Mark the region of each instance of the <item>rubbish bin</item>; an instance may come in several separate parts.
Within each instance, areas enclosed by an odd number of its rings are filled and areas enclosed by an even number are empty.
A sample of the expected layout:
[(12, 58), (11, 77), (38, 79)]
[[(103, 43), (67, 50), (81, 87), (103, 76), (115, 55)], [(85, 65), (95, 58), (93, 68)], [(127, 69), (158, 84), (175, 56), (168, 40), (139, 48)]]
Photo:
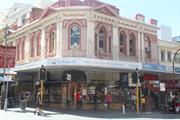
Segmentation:
[(20, 108), (21, 110), (25, 110), (26, 106), (26, 102), (25, 104), (26, 101), (24, 100), (20, 100)]

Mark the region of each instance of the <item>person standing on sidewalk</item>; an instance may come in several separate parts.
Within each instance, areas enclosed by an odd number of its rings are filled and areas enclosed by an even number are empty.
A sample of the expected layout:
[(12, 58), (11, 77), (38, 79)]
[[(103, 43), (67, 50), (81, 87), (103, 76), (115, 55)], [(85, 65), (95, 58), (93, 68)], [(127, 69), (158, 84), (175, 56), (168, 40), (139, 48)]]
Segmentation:
[(94, 110), (96, 111), (97, 109), (97, 93), (96, 91), (93, 97)]
[(134, 92), (131, 97), (131, 109), (134, 113), (135, 112), (136, 104), (136, 96)]
[(41, 98), (40, 94), (41, 96), (39, 88), (37, 93), (36, 100), (36, 111), (35, 109), (34, 114), (36, 114), (40, 115), (41, 109), (42, 107), (41, 102)]
[(112, 101), (112, 96), (108, 93), (105, 98), (105, 108), (106, 110), (110, 110), (110, 106)]
[(78, 90), (78, 92), (76, 94), (76, 110), (79, 111), (81, 107), (81, 103), (82, 101), (81, 100), (82, 98), (80, 90)]

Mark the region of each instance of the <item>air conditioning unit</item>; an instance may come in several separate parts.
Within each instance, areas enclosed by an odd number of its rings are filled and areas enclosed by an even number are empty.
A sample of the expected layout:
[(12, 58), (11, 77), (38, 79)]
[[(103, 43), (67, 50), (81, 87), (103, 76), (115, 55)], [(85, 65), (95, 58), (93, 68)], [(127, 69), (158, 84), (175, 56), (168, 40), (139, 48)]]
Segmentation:
[(145, 47), (145, 52), (150, 52), (151, 51), (150, 47)]

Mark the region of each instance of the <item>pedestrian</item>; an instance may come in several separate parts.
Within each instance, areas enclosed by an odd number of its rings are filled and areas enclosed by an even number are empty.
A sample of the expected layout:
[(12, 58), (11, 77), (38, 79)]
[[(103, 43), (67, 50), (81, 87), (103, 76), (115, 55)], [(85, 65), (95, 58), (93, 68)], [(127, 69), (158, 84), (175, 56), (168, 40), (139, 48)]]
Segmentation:
[(135, 111), (136, 100), (136, 96), (134, 92), (131, 97), (131, 106), (132, 104), (131, 110), (134, 111)]
[(40, 110), (42, 109), (41, 98), (40, 90), (38, 89), (36, 97), (36, 111), (35, 109), (34, 114), (40, 115), (42, 111)]
[(97, 94), (96, 91), (93, 97), (94, 110), (96, 111), (97, 109), (97, 99), (98, 101), (97, 96)]
[(176, 109), (177, 95), (177, 94), (175, 94), (172, 102), (173, 108), (173, 113), (175, 114), (177, 112)]
[(76, 110), (79, 111), (81, 107), (82, 102), (82, 98), (80, 90), (78, 90), (78, 92), (76, 94)]
[(105, 106), (106, 110), (110, 110), (110, 106), (112, 101), (112, 96), (108, 93), (105, 98)]

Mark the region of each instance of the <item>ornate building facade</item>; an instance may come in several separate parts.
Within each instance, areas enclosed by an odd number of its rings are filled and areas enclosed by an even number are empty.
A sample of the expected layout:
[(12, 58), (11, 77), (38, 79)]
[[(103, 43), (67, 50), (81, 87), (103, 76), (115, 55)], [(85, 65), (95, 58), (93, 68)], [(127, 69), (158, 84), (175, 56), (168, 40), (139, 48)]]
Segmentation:
[[(106, 94), (111, 93), (113, 97), (112, 109), (121, 109), (121, 104), (127, 100), (126, 107), (130, 106), (130, 100), (129, 96), (134, 92), (134, 85), (132, 82), (131, 73), (135, 71), (136, 67), (141, 73), (144, 73), (144, 79), (159, 79), (159, 70), (155, 71), (150, 66), (159, 64), (158, 56), (157, 21), (151, 18), (150, 23), (145, 23), (145, 17), (141, 14), (137, 14), (134, 20), (129, 19), (119, 16), (119, 9), (114, 6), (95, 0), (87, 0), (83, 1), (77, 0), (69, 0), (63, 1), (61, 0), (46, 8), (38, 19), (12, 33), (8, 38), (8, 44), (12, 43), (16, 44), (16, 66), (14, 69), (17, 73), (17, 78), (20, 82), (20, 91), (32, 91), (32, 96), (36, 94), (36, 88), (38, 85), (38, 72), (42, 64), (48, 69), (48, 74), (46, 83), (45, 102), (49, 102), (51, 106), (65, 107), (63, 103), (69, 102), (71, 108), (75, 107), (75, 99), (74, 95), (79, 88), (82, 92), (85, 103), (84, 105), (84, 109), (92, 109), (91, 103), (93, 95), (97, 92), (99, 96), (99, 104), (98, 109), (103, 109), (104, 98)], [(65, 73), (69, 73), (73, 76), (67, 87)], [(147, 107), (149, 109), (148, 104)]]

